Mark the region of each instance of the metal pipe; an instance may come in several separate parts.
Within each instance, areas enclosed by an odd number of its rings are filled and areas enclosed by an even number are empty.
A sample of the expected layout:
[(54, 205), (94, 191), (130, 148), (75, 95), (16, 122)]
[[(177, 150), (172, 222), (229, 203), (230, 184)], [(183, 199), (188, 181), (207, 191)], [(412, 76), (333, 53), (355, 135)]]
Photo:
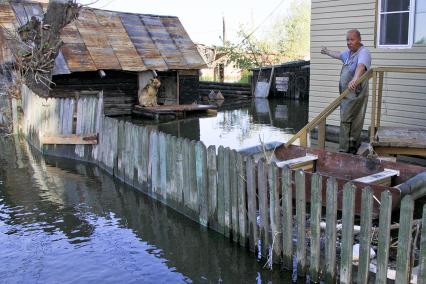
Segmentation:
[(401, 192), (401, 198), (405, 196), (406, 195), (410, 195), (414, 201), (424, 196), (426, 196), (426, 172), (423, 172), (411, 178), (402, 184), (398, 185), (397, 188), (399, 188)]

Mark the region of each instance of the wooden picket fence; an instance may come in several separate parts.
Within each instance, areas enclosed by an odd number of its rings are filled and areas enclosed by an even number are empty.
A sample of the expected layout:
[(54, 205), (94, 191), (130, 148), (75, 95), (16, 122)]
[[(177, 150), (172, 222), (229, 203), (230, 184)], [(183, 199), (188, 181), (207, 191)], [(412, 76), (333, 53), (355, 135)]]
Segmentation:
[[(372, 222), (373, 194), (367, 186), (362, 194), (361, 230), (359, 234), (360, 254), (357, 275), (352, 275), (354, 235), (355, 186), (350, 183), (339, 189), (335, 179), (313, 174), (310, 186), (310, 200), (306, 198), (305, 173), (301, 170), (294, 172), (288, 168), (279, 168), (263, 159), (258, 161), (228, 148), (211, 146), (207, 148), (202, 142), (179, 138), (127, 122), (104, 117), (99, 147), (99, 165), (127, 183), (141, 190), (199, 223), (220, 233), (274, 263), (281, 263), (288, 269), (293, 270), (293, 259), (296, 258), (297, 274), (303, 277), (309, 274), (311, 279), (316, 282), (323, 278), (327, 283), (335, 282), (338, 276), (341, 283), (349, 283), (355, 279), (359, 283), (367, 283), (369, 275), (371, 241), (373, 231)], [(401, 204), (397, 256), (396, 283), (408, 283), (412, 266), (412, 229), (414, 204), (410, 197), (405, 197)], [(378, 239), (376, 283), (386, 283), (389, 255), (392, 196), (389, 192), (382, 192), (379, 218)], [(426, 277), (426, 229), (424, 225), (421, 237), (420, 272), (417, 283)], [(337, 240), (337, 194), (342, 191), (343, 195), (342, 225), (340, 241)], [(321, 193), (326, 190), (326, 212), (323, 216)], [(320, 225), (322, 219), (327, 225), (322, 236)], [(423, 213), (423, 222), (426, 222), (426, 206)], [(340, 255), (335, 253), (340, 242)], [(321, 247), (321, 239), (325, 239), (325, 246)], [(322, 180), (327, 178), (325, 190)]]
[[(377, 270), (375, 274), (375, 283), (386, 283), (388, 270), (391, 222), (391, 210), (392, 198), (390, 192), (383, 192), (380, 199), (379, 226), (373, 229), (373, 194), (368, 186), (362, 192), (362, 215), (360, 221), (361, 230), (358, 234), (360, 253), (357, 274), (353, 273), (353, 255), (355, 212), (355, 186), (350, 182), (339, 188), (335, 179), (314, 173), (308, 185), (303, 170), (293, 171), (288, 168), (280, 168), (264, 159), (256, 161), (252, 157), (224, 147), (206, 146), (201, 142), (172, 136), (146, 127), (103, 116), (99, 119), (93, 119), (90, 123), (96, 127), (89, 130), (99, 132), (99, 145), (67, 145), (67, 152), (77, 154), (77, 158), (93, 162), (124, 182), (142, 191), (199, 223), (216, 231), (254, 252), (254, 258), (260, 254), (269, 263), (281, 264), (288, 270), (297, 269), (297, 274), (302, 277), (309, 276), (314, 283), (323, 280), (329, 284), (338, 280), (342, 283), (367, 283), (370, 276), (370, 251), (373, 231), (377, 232)], [(396, 283), (409, 283), (413, 261), (413, 217), (414, 203), (408, 195), (401, 203), (396, 265)], [(426, 226), (422, 226), (418, 267), (417, 283), (426, 283)], [(24, 134), (29, 140), (42, 134), (35, 131), (44, 127), (41, 123), (50, 123), (45, 114), (42, 119), (36, 119), (39, 128), (34, 127), (31, 117), (25, 118)], [(337, 229), (337, 195), (343, 192), (341, 230)], [(53, 119), (66, 116), (62, 111), (68, 108), (56, 107), (48, 115)], [(26, 99), (25, 109), (34, 109), (34, 100)], [(52, 146), (48, 154), (58, 153), (64, 148)], [(426, 205), (423, 209), (422, 224), (426, 224)], [(322, 195), (325, 190), (326, 204), (324, 213)], [(326, 229), (321, 231), (321, 221), (326, 223)]]

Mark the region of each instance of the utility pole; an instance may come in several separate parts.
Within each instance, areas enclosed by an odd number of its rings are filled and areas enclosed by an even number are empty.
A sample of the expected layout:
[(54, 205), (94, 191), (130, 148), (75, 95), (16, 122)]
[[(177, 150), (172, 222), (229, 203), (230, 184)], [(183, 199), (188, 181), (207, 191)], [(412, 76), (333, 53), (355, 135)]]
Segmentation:
[(226, 42), (226, 35), (225, 22), (225, 18), (223, 15), (223, 33), (222, 37), (223, 41), (223, 46), (225, 46)]
[[(224, 82), (224, 73), (225, 63), (226, 62), (222, 61), (227, 59), (221, 59), (222, 63), (219, 64), (219, 76), (220, 82)], [(225, 47), (226, 43), (226, 34), (225, 23), (225, 19), (224, 15), (222, 19), (223, 21), (223, 32), (222, 37), (223, 43), (223, 47)]]

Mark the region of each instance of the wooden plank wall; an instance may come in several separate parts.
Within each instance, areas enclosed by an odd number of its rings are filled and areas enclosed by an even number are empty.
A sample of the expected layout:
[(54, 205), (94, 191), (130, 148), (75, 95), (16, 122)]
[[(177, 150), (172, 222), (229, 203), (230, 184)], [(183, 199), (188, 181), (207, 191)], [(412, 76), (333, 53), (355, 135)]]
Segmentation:
[[(386, 283), (389, 258), (389, 231), (391, 219), (391, 205), (389, 193), (382, 194), (379, 223), (372, 232), (371, 206), (373, 201), (370, 190), (366, 187), (362, 203), (361, 229), (354, 239), (354, 186), (351, 182), (339, 187), (334, 179), (318, 174), (313, 175), (309, 182), (308, 175), (302, 170), (294, 171), (289, 168), (279, 168), (274, 164), (268, 164), (263, 158), (256, 164), (252, 156), (247, 156), (228, 148), (211, 146), (206, 148), (202, 142), (176, 137), (145, 127), (103, 116), (95, 110), (101, 109), (102, 96), (81, 98), (75, 104), (65, 99), (50, 100), (40, 99), (23, 87), (24, 133), (29, 141), (37, 145), (39, 135), (45, 131), (70, 132), (70, 114), (73, 107), (78, 107), (76, 132), (99, 132), (99, 144), (93, 147), (85, 145), (77, 147), (68, 145), (77, 158), (93, 162), (114, 176), (206, 227), (213, 229), (241, 246), (254, 252), (253, 257), (262, 256), (262, 262), (271, 268), (275, 264), (284, 264), (285, 268), (294, 272), (303, 277), (309, 274), (312, 280), (333, 283), (338, 279), (343, 283), (351, 283), (357, 279), (364, 284), (371, 280), (370, 263), (370, 249), (373, 245), (371, 234), (377, 231), (378, 264), (376, 283)], [(408, 283), (413, 264), (410, 260), (411, 252), (418, 245), (412, 243), (413, 201), (406, 196), (402, 202), (400, 217), (402, 226), (398, 238), (396, 277), (400, 283)], [(337, 195), (343, 193), (343, 211), (342, 226), (336, 226), (337, 212)], [(353, 245), (360, 239), (360, 269), (353, 269)], [(419, 257), (420, 270), (424, 275), (426, 259), (424, 237), (422, 234)], [(326, 210), (322, 210), (322, 200), (320, 192), (324, 192), (327, 206)], [(63, 154), (63, 148), (50, 149), (50, 154)], [(326, 220), (326, 228), (321, 227), (321, 220)], [(314, 193), (310, 199), (306, 198), (308, 192)], [(426, 205), (422, 219), (426, 216)], [(296, 200), (293, 206), (293, 196)]]

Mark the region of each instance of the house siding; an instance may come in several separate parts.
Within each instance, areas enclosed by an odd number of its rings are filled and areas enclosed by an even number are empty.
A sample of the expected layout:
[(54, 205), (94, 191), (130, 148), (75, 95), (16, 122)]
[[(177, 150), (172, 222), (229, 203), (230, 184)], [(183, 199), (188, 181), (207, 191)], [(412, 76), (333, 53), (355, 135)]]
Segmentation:
[[(376, 0), (359, 0), (355, 5), (353, 1), (345, 0), (312, 0), (311, 35), (311, 67), (309, 109), (309, 120), (313, 119), (317, 115), (334, 99), (338, 96), (338, 85), (341, 63), (337, 60), (324, 55), (320, 54), (321, 47), (326, 46), (332, 50), (341, 51), (346, 49), (346, 30), (358, 27), (362, 36), (362, 41), (372, 54), (372, 67), (387, 66), (418, 67), (426, 67), (426, 45), (416, 45), (408, 49), (388, 49), (374, 47), (375, 23), (375, 14)], [(426, 127), (426, 74), (414, 74), (386, 73), (384, 79), (381, 124), (385, 126), (411, 126)], [(340, 121), (339, 114), (339, 108), (327, 118), (327, 125), (339, 125)], [(370, 123), (371, 101), (371, 95), (363, 129), (367, 129)]]

